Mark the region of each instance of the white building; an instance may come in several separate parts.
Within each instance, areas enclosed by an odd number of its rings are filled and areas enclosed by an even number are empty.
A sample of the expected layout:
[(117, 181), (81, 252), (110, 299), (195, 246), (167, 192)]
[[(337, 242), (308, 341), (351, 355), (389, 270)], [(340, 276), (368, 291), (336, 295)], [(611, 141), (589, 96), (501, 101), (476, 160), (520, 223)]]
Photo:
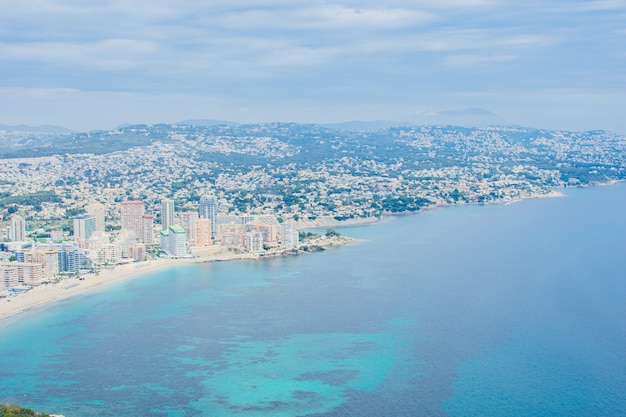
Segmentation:
[(142, 236), (142, 217), (144, 214), (144, 203), (141, 201), (125, 201), (121, 203), (121, 230), (132, 230), (135, 234), (135, 236), (140, 237)]
[(299, 233), (298, 231), (291, 222), (286, 222), (282, 224), (282, 246), (287, 249), (291, 249), (296, 248), (299, 244)]
[(84, 214), (75, 217), (73, 221), (74, 231), (74, 240), (88, 240), (91, 236), (96, 230), (96, 216), (88, 214)]
[(2, 262), (0, 265), (0, 277), (4, 288), (11, 288), (25, 285), (28, 286), (36, 285), (42, 282), (44, 275), (44, 269), (43, 265), (39, 263), (13, 262)]
[(15, 242), (22, 242), (26, 240), (25, 219), (15, 214), (11, 219), (11, 232), (10, 239)]
[(201, 197), (199, 204), (199, 218), (206, 218), (211, 220), (211, 237), (214, 242), (217, 236), (217, 227), (218, 223), (217, 219), (218, 207), (218, 201), (216, 197), (212, 195), (206, 195)]
[(140, 237), (143, 242), (148, 245), (153, 243), (154, 239), (154, 216), (150, 214), (144, 214), (142, 217), (142, 234)]
[(245, 234), (245, 247), (246, 251), (251, 252), (259, 252), (263, 250), (263, 236), (261, 232), (252, 231)]
[(161, 202), (161, 209), (160, 213), (161, 217), (161, 226), (162, 224), (161, 230), (168, 230), (170, 226), (173, 226), (175, 217), (174, 201), (170, 199), (163, 199)]
[(138, 243), (138, 239), (134, 231), (130, 230), (121, 230), (116, 239), (114, 243), (118, 246), (118, 253), (121, 258), (126, 258), (130, 257), (130, 247), (135, 245)]
[(86, 210), (88, 214), (93, 215), (96, 219), (96, 226), (95, 230), (103, 232), (105, 231), (105, 218), (106, 208), (102, 204), (94, 203), (86, 206)]
[(169, 256), (176, 257), (190, 257), (189, 247), (187, 243), (186, 232), (181, 226), (176, 225), (169, 227), (168, 231), (162, 231), (160, 235), (161, 247)]
[(194, 230), (194, 246), (201, 247), (207, 247), (212, 245), (213, 241), (211, 237), (211, 227), (212, 223), (210, 219), (204, 218), (200, 218), (196, 220)]
[(180, 214), (181, 225), (185, 230), (187, 234), (187, 238), (189, 242), (195, 242), (195, 235), (196, 223), (199, 218), (198, 212), (186, 212)]

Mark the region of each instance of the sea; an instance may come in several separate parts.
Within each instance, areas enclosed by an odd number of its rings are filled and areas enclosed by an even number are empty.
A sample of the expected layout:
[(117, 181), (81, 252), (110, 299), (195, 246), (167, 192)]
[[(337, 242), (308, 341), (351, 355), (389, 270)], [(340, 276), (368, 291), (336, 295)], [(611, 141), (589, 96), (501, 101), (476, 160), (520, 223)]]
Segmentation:
[(532, 199), (509, 205), (477, 205), (440, 208), (413, 215), (394, 217), (373, 225), (336, 230), (357, 239), (355, 243), (315, 253), (279, 258), (182, 265), (146, 274), (0, 321), (0, 403), (16, 403), (41, 411), (73, 417), (144, 416), (164, 417), (211, 416), (453, 416), (626, 416), (626, 183), (610, 186), (565, 190), (562, 198)]

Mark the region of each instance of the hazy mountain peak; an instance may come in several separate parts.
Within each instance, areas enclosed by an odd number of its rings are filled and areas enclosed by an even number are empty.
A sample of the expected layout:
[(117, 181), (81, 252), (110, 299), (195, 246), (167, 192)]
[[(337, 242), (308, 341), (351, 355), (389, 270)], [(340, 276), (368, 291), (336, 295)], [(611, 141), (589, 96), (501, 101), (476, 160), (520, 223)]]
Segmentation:
[(0, 130), (12, 132), (40, 133), (62, 134), (73, 133), (73, 131), (64, 127), (51, 125), (30, 126), (22, 124), (20, 125), (6, 125), (0, 124)]
[(485, 109), (479, 108), (469, 108), (457, 110), (447, 110), (431, 112), (423, 112), (416, 114), (416, 119), (414, 123), (426, 125), (455, 125), (469, 127), (503, 125), (508, 125), (505, 119), (495, 113)]

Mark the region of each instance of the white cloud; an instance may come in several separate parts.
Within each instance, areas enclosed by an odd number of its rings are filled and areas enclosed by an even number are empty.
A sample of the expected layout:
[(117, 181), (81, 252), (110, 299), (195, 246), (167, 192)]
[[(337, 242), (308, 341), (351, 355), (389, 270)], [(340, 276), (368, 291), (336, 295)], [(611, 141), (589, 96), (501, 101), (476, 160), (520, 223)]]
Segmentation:
[(459, 55), (452, 55), (445, 58), (444, 61), (446, 66), (456, 68), (467, 68), (509, 61), (517, 59), (519, 58), (514, 55), (489, 55), (467, 54), (463, 54)]
[(607, 11), (622, 10), (626, 10), (626, 0), (595, 0), (583, 3), (581, 7), (582, 10), (595, 11)]
[[(19, 98), (24, 112), (37, 111), (46, 117), (60, 112), (37, 105), (37, 100), (82, 103), (75, 112), (94, 110), (91, 119), (126, 115), (152, 108), (153, 115), (167, 115), (167, 111), (193, 113), (204, 109), (211, 112), (231, 111), (237, 116), (241, 107), (248, 107), (250, 118), (285, 114), (296, 120), (296, 108), (309, 115), (323, 116), (324, 109), (328, 109), (328, 118), (339, 119), (343, 113), (353, 118), (367, 113), (350, 110), (355, 105), (370, 112), (423, 104), (424, 108), (485, 107), (498, 112), (493, 103), (512, 78), (522, 81), (529, 91), (550, 86), (624, 90), (626, 59), (623, 47), (625, 0), (598, 0), (512, 3), (499, 0), (391, 0), (384, 2), (369, 0), (308, 1), (300, 0), (244, 0), (233, 2), (182, 0), (36, 0), (30, 1), (0, 0), (0, 87), (3, 100), (9, 95), (6, 89), (33, 86), (67, 88), (33, 90)], [(459, 100), (453, 94), (465, 85), (482, 86), (484, 95), (468, 97), (462, 104), (446, 105), (442, 100)], [(299, 106), (283, 106), (278, 100), (294, 100)], [(128, 95), (109, 94), (105, 91), (126, 91)], [(171, 98), (180, 92), (187, 92), (190, 96)], [(102, 96), (85, 90), (102, 89)], [(214, 116), (228, 119), (228, 114), (221, 113)]]
[(142, 65), (141, 59), (157, 51), (157, 46), (151, 42), (122, 39), (109, 39), (104, 41), (77, 43), (61, 43), (57, 42), (43, 43), (0, 44), (0, 54), (6, 60), (28, 61), (43, 62), (62, 67), (74, 66), (112, 70), (118, 70), (132, 68)]

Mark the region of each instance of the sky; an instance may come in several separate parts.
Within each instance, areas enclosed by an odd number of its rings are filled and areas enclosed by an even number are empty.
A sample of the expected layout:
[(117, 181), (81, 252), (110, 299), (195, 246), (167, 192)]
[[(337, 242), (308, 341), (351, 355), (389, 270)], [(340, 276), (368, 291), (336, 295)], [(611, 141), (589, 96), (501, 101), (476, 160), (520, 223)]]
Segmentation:
[(0, 0), (0, 124), (57, 125), (80, 131), (111, 128), (126, 123), (170, 123), (190, 119), (228, 120), (241, 123), (276, 122), (329, 123), (348, 121), (388, 120), (435, 125), (451, 120), (484, 123), (513, 124), (546, 129), (583, 130), (603, 129), (626, 135), (626, 0), (540, 0), (512, 1), (490, 0), (391, 0), (383, 1), (217, 0)]

